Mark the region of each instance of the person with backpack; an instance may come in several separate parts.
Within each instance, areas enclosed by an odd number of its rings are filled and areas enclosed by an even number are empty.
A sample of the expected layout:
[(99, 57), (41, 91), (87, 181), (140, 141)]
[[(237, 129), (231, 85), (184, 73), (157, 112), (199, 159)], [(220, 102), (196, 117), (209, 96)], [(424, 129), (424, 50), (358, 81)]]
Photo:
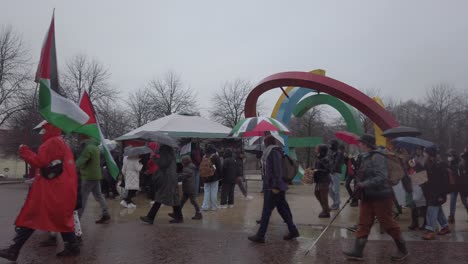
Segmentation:
[(238, 174), (238, 167), (234, 158), (232, 150), (229, 148), (224, 149), (224, 160), (222, 168), (222, 172), (223, 178), (222, 183), (221, 198), (220, 209), (230, 208), (234, 208), (234, 189), (236, 184), (236, 178)]
[(202, 206), (202, 211), (206, 211), (210, 210), (215, 211), (218, 209), (217, 204), (217, 198), (219, 187), (219, 182), (221, 178), (222, 172), (222, 167), (220, 157), (217, 155), (215, 147), (212, 144), (207, 145), (204, 157), (203, 157), (199, 168), (200, 176), (204, 184), (204, 198)]
[[(426, 233), (421, 237), (425, 240), (434, 240), (437, 232), (437, 235), (445, 235), (451, 233), (446, 216), (443, 211), (442, 206), (447, 201), (447, 195), (449, 192), (449, 168), (447, 164), (438, 158), (438, 151), (436, 147), (429, 147), (424, 150), (424, 154), (426, 157), (426, 161), (424, 165), (427, 175), (428, 180), (421, 186), (427, 202), (427, 206), (426, 219), (427, 223), (426, 228)], [(441, 228), (439, 232), (436, 231), (439, 224)]]
[(276, 145), (276, 140), (273, 136), (269, 135), (264, 138), (265, 149), (261, 158), (264, 192), (264, 202), (260, 224), (260, 226), (256, 234), (248, 237), (249, 240), (256, 243), (265, 243), (265, 237), (272, 212), (276, 207), (278, 212), (288, 227), (289, 233), (282, 238), (285, 240), (292, 240), (299, 237), (299, 233), (293, 221), (291, 212), (286, 199), (286, 191), (289, 187), (284, 180), (285, 176), (284, 163), (283, 161), (284, 155), (282, 148)]
[(341, 179), (342, 167), (344, 163), (344, 147), (340, 146), (340, 148), (337, 140), (331, 140), (330, 143), (329, 155), (330, 165), (331, 182), (329, 194), (333, 201), (333, 205), (329, 208), (332, 210), (338, 210), (340, 206), (341, 202), (340, 195), (340, 187)]
[(409, 254), (399, 226), (395, 221), (392, 214), (393, 200), (393, 190), (388, 178), (387, 163), (386, 156), (382, 151), (377, 149), (375, 137), (371, 135), (365, 134), (359, 139), (362, 152), (362, 159), (356, 173), (356, 195), (360, 196), (359, 224), (356, 233), (356, 238), (354, 248), (350, 251), (342, 251), (348, 259), (363, 260), (363, 251), (368, 240), (368, 236), (376, 218), (379, 222), (382, 228), (392, 237), (396, 244), (398, 251), (390, 257), (393, 260), (404, 260)]
[(460, 197), (463, 205), (468, 212), (468, 203), (466, 193), (462, 190), (466, 190), (467, 186), (467, 182), (465, 178), (461, 174), (460, 168), (461, 158), (453, 148), (448, 151), (447, 161), (453, 177), (454, 182), (450, 187), (451, 191), (450, 196), (450, 212), (448, 222), (452, 224), (455, 222), (455, 215), (458, 196), (460, 192)]
[(330, 218), (330, 210), (328, 200), (328, 196), (330, 181), (331, 181), (330, 176), (330, 169), (328, 157), (327, 155), (328, 149), (327, 145), (322, 144), (316, 147), (317, 160), (315, 164), (315, 168), (313, 171), (314, 180), (315, 184), (315, 195), (320, 204), (322, 208), (322, 212), (317, 216), (320, 218)]

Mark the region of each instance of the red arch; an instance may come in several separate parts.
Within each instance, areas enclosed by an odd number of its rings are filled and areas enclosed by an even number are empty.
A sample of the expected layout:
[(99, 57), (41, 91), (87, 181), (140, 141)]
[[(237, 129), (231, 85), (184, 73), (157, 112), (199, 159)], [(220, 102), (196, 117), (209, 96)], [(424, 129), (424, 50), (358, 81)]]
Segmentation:
[(399, 125), (398, 121), (386, 110), (369, 97), (358, 90), (346, 84), (334, 79), (328, 77), (315, 74), (311, 74), (307, 72), (282, 72), (270, 76), (264, 79), (251, 91), (246, 100), (245, 107), (245, 117), (255, 117), (257, 114), (256, 107), (259, 96), (265, 92), (272, 89), (283, 86), (291, 86), (308, 88), (334, 96), (348, 103), (366, 115), (383, 130), (395, 127)]

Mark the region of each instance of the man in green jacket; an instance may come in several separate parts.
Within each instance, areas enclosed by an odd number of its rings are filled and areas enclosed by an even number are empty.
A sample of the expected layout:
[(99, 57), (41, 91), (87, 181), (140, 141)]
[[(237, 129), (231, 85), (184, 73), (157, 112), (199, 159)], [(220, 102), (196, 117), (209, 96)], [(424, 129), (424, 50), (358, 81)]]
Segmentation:
[(86, 206), (89, 195), (91, 191), (95, 199), (100, 205), (102, 209), (102, 217), (96, 221), (96, 224), (100, 224), (109, 223), (110, 217), (108, 210), (108, 207), (101, 191), (101, 186), (100, 182), (102, 179), (102, 175), (100, 163), (100, 151), (98, 147), (98, 143), (93, 139), (82, 136), (80, 138), (85, 146), (76, 162), (77, 169), (79, 170), (81, 179), (82, 207), (79, 211), (80, 218)]

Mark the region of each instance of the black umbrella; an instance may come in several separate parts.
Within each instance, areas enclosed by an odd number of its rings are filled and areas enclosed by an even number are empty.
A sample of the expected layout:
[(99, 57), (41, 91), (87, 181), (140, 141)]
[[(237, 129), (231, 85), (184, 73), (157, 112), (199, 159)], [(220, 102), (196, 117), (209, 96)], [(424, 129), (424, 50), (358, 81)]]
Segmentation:
[(152, 142), (157, 142), (162, 145), (167, 145), (173, 147), (178, 147), (178, 145), (176, 141), (171, 137), (163, 133), (154, 131), (141, 131), (136, 133), (135, 134), (136, 137), (137, 135), (139, 139), (141, 139)]
[(406, 137), (412, 137), (419, 136), (422, 134), (418, 129), (410, 127), (400, 126), (398, 127), (392, 128), (387, 130), (383, 132), (382, 136), (389, 138)]
[(418, 138), (410, 137), (399, 137), (391, 141), (397, 146), (408, 147), (416, 147), (418, 146), (426, 148), (433, 147), (436, 145), (432, 142)]
[(125, 148), (124, 156), (138, 156), (151, 153), (152, 151), (149, 147), (145, 146), (142, 146), (138, 147), (130, 147), (126, 149)]

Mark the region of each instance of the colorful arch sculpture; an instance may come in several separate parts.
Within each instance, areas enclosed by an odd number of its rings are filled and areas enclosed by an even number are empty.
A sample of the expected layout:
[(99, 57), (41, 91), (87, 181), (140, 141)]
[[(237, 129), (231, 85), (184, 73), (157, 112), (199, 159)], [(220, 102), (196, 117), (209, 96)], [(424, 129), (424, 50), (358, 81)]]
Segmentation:
[(298, 117), (302, 117), (305, 113), (314, 107), (321, 105), (328, 105), (334, 108), (341, 114), (344, 119), (347, 126), (347, 130), (357, 135), (363, 135), (364, 129), (362, 123), (356, 110), (348, 104), (340, 100), (335, 97), (325, 94), (317, 94), (305, 98), (298, 103), (295, 107), (293, 111), (294, 116)]
[(397, 120), (387, 111), (376, 102), (358, 90), (344, 83), (328, 77), (315, 74), (311, 74), (306, 72), (282, 72), (270, 76), (262, 80), (251, 92), (248, 96), (245, 105), (245, 117), (256, 117), (256, 106), (259, 96), (269, 90), (282, 86), (294, 86), (317, 90), (338, 98), (354, 107), (366, 115), (383, 130), (398, 126)]

